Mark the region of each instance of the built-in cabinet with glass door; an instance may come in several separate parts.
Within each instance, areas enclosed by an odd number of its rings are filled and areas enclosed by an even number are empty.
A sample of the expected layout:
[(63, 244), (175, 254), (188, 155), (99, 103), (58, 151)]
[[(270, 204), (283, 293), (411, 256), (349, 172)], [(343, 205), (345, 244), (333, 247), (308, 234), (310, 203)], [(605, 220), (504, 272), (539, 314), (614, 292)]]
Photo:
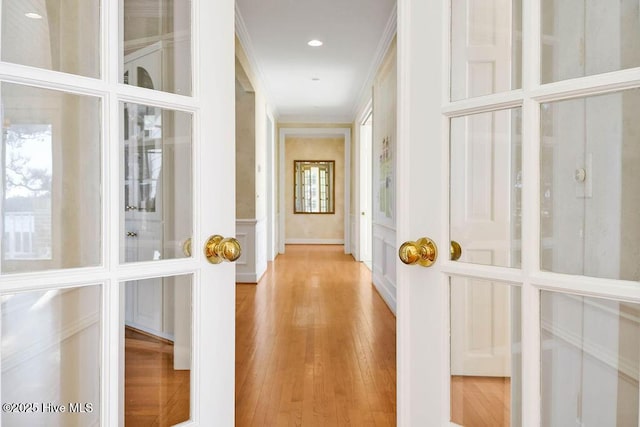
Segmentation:
[[(124, 198), (125, 262), (133, 262), (163, 259), (163, 196), (162, 176), (167, 167), (163, 168), (163, 133), (161, 108), (131, 103), (125, 103), (123, 119), (123, 194)], [(172, 337), (167, 324), (163, 301), (171, 293), (160, 278), (141, 281), (129, 281), (126, 285), (126, 295), (125, 320), (127, 325), (155, 336)], [(137, 50), (124, 57), (124, 83), (149, 89), (161, 89), (162, 50), (159, 41), (151, 45)]]

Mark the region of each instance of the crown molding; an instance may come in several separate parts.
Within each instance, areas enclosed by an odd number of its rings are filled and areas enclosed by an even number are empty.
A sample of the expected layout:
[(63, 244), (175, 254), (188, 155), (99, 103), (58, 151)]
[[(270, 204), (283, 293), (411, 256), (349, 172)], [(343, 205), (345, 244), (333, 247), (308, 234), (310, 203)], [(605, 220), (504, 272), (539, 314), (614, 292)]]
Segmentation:
[(279, 117), (277, 106), (271, 102), (273, 102), (273, 98), (264, 77), (264, 74), (256, 57), (251, 39), (237, 2), (235, 2), (235, 32), (241, 44), (250, 66), (263, 92), (269, 106), (272, 112), (274, 121), (277, 122)]
[(322, 115), (300, 114), (284, 114), (280, 116), (280, 123), (293, 124), (309, 123), (324, 124), (347, 123), (352, 123), (354, 118), (349, 115)]
[(385, 27), (385, 29), (378, 44), (375, 55), (363, 84), (359, 92), (352, 110), (352, 119), (357, 120), (362, 106), (368, 103), (371, 96), (371, 93), (367, 94), (371, 89), (376, 74), (383, 61), (388, 50), (397, 32), (397, 4), (393, 9)]

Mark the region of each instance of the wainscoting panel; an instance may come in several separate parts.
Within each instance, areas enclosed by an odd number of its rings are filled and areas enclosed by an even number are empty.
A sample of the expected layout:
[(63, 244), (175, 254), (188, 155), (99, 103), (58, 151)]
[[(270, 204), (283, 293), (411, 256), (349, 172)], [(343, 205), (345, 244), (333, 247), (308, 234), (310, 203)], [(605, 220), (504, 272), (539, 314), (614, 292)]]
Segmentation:
[(236, 219), (236, 237), (240, 243), (242, 250), (241, 256), (236, 262), (236, 282), (243, 283), (257, 283), (267, 269), (267, 262), (266, 219)]
[(396, 230), (385, 225), (373, 224), (373, 258), (372, 262), (373, 270), (373, 283), (376, 288), (394, 314), (396, 311), (396, 255), (397, 251), (396, 244)]

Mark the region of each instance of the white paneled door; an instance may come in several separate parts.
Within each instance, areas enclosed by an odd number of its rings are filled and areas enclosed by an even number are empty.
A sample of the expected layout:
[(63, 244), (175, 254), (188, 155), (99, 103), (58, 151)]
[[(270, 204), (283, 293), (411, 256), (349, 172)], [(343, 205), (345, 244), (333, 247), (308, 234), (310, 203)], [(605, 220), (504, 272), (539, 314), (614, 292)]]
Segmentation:
[[(106, 426), (141, 425), (151, 419), (162, 425), (232, 426), (234, 421), (234, 371), (235, 267), (231, 263), (210, 264), (203, 248), (211, 235), (235, 236), (234, 137), (234, 3), (229, 0), (141, 0), (27, 1), (5, 0), (0, 3), (0, 94), (2, 131), (0, 189), (0, 305), (1, 327), (0, 364), (1, 426)], [(135, 354), (141, 370), (131, 369)], [(162, 358), (166, 365), (152, 365)]]
[[(640, 102), (640, 8), (637, 1), (613, 2), (548, 0), (400, 0), (398, 6), (398, 245), (424, 237), (434, 239), (439, 255), (432, 267), (408, 266), (398, 261), (398, 421), (402, 426), (638, 426), (640, 394), (640, 229), (638, 225), (640, 173), (640, 128), (636, 117)], [(451, 250), (452, 242), (460, 243), (461, 255)]]

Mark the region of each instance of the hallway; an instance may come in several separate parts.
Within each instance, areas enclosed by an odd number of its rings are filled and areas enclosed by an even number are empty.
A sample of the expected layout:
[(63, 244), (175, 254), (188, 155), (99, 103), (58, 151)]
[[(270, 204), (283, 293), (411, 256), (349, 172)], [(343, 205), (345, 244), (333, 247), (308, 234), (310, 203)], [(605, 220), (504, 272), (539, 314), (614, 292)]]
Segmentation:
[(371, 284), (371, 273), (365, 266), (344, 253), (342, 246), (317, 246), (298, 245), (287, 246), (285, 254), (276, 259), (258, 285), (236, 285), (236, 426), (394, 426), (396, 417), (396, 319)]

